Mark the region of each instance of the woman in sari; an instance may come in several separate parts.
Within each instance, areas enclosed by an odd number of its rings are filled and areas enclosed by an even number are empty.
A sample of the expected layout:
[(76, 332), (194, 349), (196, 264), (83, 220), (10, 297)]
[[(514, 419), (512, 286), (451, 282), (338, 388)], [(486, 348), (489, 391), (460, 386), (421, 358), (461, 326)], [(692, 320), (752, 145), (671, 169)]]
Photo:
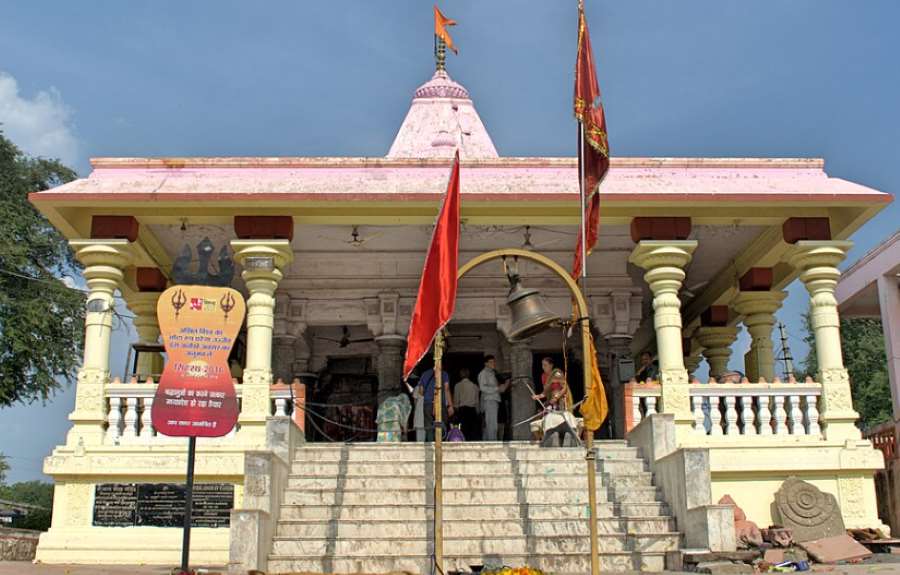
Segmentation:
[(376, 420), (377, 428), (377, 442), (401, 442), (405, 434), (408, 421), (412, 406), (406, 394), (402, 393), (395, 396), (390, 397), (383, 402), (379, 408)]
[(571, 411), (574, 404), (564, 371), (555, 368), (549, 376), (544, 392), (533, 396), (537, 400), (545, 400), (544, 416), (542, 422), (543, 437), (541, 445), (553, 447), (564, 446), (574, 446), (579, 444), (576, 431), (577, 423), (575, 418)]

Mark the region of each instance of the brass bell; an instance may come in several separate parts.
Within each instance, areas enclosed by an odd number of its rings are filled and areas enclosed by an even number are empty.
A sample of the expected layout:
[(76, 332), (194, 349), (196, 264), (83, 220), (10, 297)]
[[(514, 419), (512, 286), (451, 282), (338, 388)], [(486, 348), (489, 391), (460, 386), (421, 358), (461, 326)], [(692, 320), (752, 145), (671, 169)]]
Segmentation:
[(527, 339), (549, 327), (552, 323), (559, 322), (559, 318), (549, 310), (538, 289), (527, 289), (522, 286), (517, 272), (507, 274), (510, 285), (510, 291), (507, 298), (507, 304), (510, 308), (512, 321), (508, 339), (514, 341)]

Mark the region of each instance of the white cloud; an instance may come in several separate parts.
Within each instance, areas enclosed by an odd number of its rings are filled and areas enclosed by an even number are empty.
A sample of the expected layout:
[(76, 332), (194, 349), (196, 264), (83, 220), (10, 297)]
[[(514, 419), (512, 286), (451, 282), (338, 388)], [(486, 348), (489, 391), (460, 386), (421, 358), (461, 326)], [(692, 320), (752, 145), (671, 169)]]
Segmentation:
[(17, 81), (14, 77), (0, 70), (0, 130), (23, 151), (31, 155), (60, 159), (66, 165), (75, 166), (79, 159), (79, 142), (73, 133), (72, 114), (70, 109), (63, 101), (58, 91), (54, 88), (36, 93), (33, 98), (29, 99), (20, 95)]

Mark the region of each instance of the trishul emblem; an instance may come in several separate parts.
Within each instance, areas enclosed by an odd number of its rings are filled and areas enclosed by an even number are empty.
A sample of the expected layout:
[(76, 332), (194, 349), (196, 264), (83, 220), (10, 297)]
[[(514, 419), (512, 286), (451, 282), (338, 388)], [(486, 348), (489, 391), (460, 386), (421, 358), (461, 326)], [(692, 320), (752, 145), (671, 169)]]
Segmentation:
[(175, 318), (178, 318), (181, 309), (185, 306), (187, 302), (187, 298), (183, 290), (179, 289), (172, 294), (171, 301), (172, 306), (175, 311)]
[(235, 299), (231, 292), (227, 292), (221, 297), (220, 304), (221, 308), (224, 312), (224, 319), (227, 323), (229, 313), (234, 309), (235, 305)]

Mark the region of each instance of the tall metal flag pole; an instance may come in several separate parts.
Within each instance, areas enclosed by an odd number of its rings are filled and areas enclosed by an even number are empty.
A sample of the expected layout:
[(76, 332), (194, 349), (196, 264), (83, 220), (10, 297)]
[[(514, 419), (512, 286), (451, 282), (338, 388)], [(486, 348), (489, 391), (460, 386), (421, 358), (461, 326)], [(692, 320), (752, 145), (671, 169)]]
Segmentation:
[(444, 575), (443, 544), (443, 506), (442, 491), (443, 465), (442, 442), (443, 427), (442, 422), (443, 392), (442, 359), (444, 344), (443, 330), (439, 330), (435, 338), (433, 355), (434, 359), (434, 451), (434, 544), (435, 566), (439, 574)]
[[(600, 575), (597, 507), (596, 492), (596, 456), (593, 443), (593, 430), (586, 430), (585, 437), (585, 456), (587, 467), (588, 484), (589, 528), (591, 575)], [(581, 247), (581, 285), (584, 292), (587, 288), (587, 239), (586, 202), (588, 195), (585, 170), (586, 159), (584, 122), (583, 117), (579, 119), (579, 172), (581, 225), (580, 229)], [(584, 0), (578, 0), (579, 20), (579, 62), (581, 57), (580, 52), (583, 47), (581, 40), (581, 27), (584, 16)], [(586, 325), (582, 325), (583, 331), (590, 328)], [(584, 362), (591, 361), (586, 356)], [(576, 66), (576, 78), (579, 73)], [(580, 320), (587, 321), (587, 317)]]

